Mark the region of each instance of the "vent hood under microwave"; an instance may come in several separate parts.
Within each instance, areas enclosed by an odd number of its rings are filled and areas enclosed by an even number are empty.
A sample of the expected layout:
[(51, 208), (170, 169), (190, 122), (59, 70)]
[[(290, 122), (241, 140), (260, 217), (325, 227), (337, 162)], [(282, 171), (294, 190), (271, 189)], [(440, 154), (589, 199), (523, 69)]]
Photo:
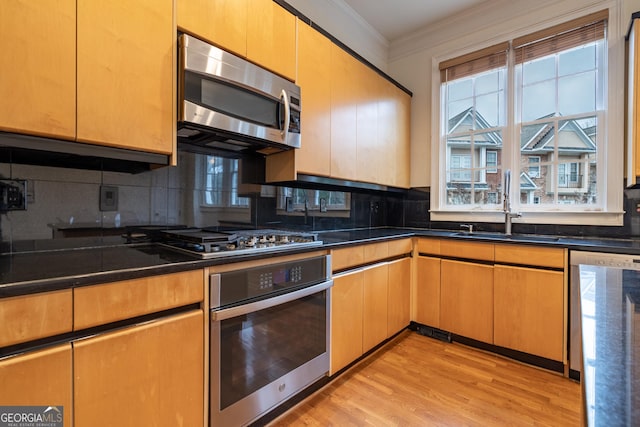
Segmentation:
[(178, 131), (178, 143), (197, 147), (202, 150), (242, 153), (246, 152), (268, 154), (301, 147), (300, 121), (301, 105), (300, 88), (290, 81), (232, 54), (186, 34), (179, 36)]

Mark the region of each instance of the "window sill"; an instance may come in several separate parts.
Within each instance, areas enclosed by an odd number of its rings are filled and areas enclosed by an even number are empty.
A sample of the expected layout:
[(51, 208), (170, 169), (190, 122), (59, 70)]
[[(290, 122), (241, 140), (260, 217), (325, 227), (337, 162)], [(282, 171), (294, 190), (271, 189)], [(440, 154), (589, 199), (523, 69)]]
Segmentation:
[[(582, 211), (559, 211), (551, 212), (521, 211), (522, 217), (512, 219), (513, 224), (546, 224), (569, 225), (587, 225), (610, 226), (619, 226), (623, 225), (623, 211), (617, 212), (602, 212), (592, 211), (588, 212)], [(483, 222), (500, 223), (504, 222), (504, 213), (493, 211), (437, 211), (431, 210), (429, 218), (433, 221), (466, 222)]]

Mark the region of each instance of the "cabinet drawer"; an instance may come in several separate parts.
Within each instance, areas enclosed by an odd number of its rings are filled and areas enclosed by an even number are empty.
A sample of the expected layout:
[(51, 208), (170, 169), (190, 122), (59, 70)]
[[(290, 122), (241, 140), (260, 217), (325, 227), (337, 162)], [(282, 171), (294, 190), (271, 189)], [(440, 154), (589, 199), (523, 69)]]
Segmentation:
[(495, 244), (495, 262), (519, 264), (557, 268), (565, 268), (565, 249), (561, 248), (550, 248), (522, 245)]
[(332, 265), (332, 270), (335, 271), (341, 270), (353, 266), (360, 265), (364, 263), (364, 246), (356, 246), (347, 248), (333, 250), (331, 251), (332, 259), (331, 261)]
[(364, 258), (365, 262), (370, 262), (379, 260), (387, 258), (389, 255), (389, 249), (388, 242), (381, 242), (383, 243), (368, 244), (364, 246)]
[(420, 238), (417, 242), (417, 249), (419, 253), (422, 253), (436, 255), (440, 255), (441, 251), (441, 240), (437, 239), (430, 239)]
[(411, 252), (412, 248), (412, 243), (411, 239), (402, 239), (400, 240), (394, 240), (388, 242), (388, 255), (389, 257), (401, 255), (406, 254)]
[(472, 242), (463, 242), (451, 240), (442, 240), (440, 245), (441, 255), (445, 256), (486, 261), (494, 261), (494, 244), (490, 243)]
[(0, 299), (0, 347), (16, 344), (72, 331), (72, 289)]
[(156, 276), (78, 288), (74, 290), (74, 329), (77, 330), (181, 306), (193, 303), (203, 302), (204, 296), (204, 276), (201, 269), (187, 272)]

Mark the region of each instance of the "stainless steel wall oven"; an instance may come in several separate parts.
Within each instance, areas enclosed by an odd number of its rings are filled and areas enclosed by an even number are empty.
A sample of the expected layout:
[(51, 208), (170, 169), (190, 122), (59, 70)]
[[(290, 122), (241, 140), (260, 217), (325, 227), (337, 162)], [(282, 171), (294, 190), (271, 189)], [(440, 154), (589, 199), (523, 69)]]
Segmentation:
[(329, 367), (329, 305), (332, 282), (330, 278), (330, 256), (324, 255), (215, 274), (210, 276), (211, 321), (210, 344), (210, 426), (232, 426), (248, 424), (327, 374)]

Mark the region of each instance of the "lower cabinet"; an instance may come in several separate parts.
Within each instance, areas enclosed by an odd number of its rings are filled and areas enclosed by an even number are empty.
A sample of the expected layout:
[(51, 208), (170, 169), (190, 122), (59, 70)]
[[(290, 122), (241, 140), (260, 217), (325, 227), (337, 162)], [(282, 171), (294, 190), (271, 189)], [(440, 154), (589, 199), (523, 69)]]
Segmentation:
[(363, 300), (363, 333), (362, 342), (363, 344), (362, 353), (365, 353), (387, 338), (388, 308), (388, 263), (364, 269)]
[(416, 292), (415, 311), (414, 320), (419, 323), (436, 328), (440, 328), (440, 303), (441, 281), (441, 259), (436, 257), (420, 256), (417, 259), (417, 271)]
[(393, 261), (379, 263), (333, 276), (334, 283), (331, 296), (331, 350), (330, 375), (334, 374), (392, 335), (410, 324), (410, 287), (411, 265), (410, 257)]
[(359, 270), (339, 275), (333, 278), (334, 282), (331, 294), (331, 340), (330, 375), (334, 374), (362, 355), (363, 317), (363, 298), (364, 272)]
[(441, 265), (440, 327), (453, 333), (487, 343), (493, 343), (493, 266), (489, 265), (443, 259)]
[[(70, 342), (42, 350), (34, 351), (0, 360), (0, 404), (4, 406), (54, 406), (62, 409), (64, 426), (71, 426), (73, 417), (72, 396), (72, 348)], [(112, 408), (113, 413), (118, 411)], [(94, 387), (100, 387), (97, 383)], [(92, 423), (84, 425), (96, 425)]]
[(144, 425), (163, 426), (198, 426), (203, 424), (204, 401), (203, 383), (204, 371), (204, 315), (201, 309), (74, 342), (73, 356), (75, 424), (79, 426), (140, 426)]
[(495, 265), (494, 270), (494, 344), (500, 346), (559, 361), (563, 359), (564, 325), (564, 272), (502, 265)]
[(388, 297), (387, 328), (387, 337), (390, 337), (408, 326), (410, 322), (411, 292), (411, 258), (404, 258), (388, 263)]

